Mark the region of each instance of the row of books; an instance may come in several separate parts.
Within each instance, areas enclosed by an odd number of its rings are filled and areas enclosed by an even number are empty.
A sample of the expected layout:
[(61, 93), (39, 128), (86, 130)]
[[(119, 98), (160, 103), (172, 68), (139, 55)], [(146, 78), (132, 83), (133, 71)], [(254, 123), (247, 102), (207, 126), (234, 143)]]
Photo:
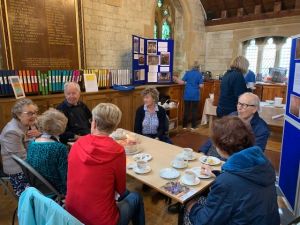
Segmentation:
[(10, 77), (18, 77), (21, 85), (26, 95), (37, 94), (48, 95), (49, 93), (62, 92), (64, 88), (64, 83), (71, 81), (79, 82), (81, 78), (80, 74), (80, 70), (51, 70), (47, 71), (31, 70), (0, 70), (0, 96), (12, 96), (14, 93), (10, 81)]
[[(32, 70), (0, 70), (0, 96), (10, 96), (14, 95), (14, 93), (10, 81), (9, 76), (18, 76), (20, 83), (23, 88), (26, 95), (31, 95), (36, 94), (47, 95), (51, 93), (63, 92), (64, 88), (64, 83), (72, 81), (77, 82), (83, 84), (83, 74), (95, 74), (97, 79), (97, 84), (98, 88), (109, 88), (115, 85), (130, 85), (132, 78), (131, 71), (127, 69), (89, 69), (85, 70), (50, 70), (46, 71)], [(80, 86), (84, 87), (84, 85)]]
[(130, 85), (131, 83), (132, 76), (130, 70), (126, 69), (86, 69), (88, 70), (84, 70), (84, 74), (95, 74), (97, 79), (97, 84), (99, 88), (108, 88), (113, 86), (114, 85)]

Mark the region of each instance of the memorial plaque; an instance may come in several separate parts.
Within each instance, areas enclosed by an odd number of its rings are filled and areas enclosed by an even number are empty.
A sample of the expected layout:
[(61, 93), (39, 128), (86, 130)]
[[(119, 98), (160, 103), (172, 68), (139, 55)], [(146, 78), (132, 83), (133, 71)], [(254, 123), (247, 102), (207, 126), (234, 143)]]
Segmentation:
[(80, 52), (78, 6), (78, 0), (4, 0), (6, 26), (8, 37), (8, 44), (10, 51), (10, 56), (11, 64), (13, 69), (76, 69), (81, 68)]

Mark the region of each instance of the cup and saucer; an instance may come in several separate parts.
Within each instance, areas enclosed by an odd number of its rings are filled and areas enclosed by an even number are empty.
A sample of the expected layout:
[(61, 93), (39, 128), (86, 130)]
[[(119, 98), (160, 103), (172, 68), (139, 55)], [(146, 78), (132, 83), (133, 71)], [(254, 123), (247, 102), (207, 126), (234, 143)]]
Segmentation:
[(192, 186), (198, 185), (200, 182), (200, 180), (195, 173), (191, 170), (186, 170), (180, 180), (183, 184), (187, 185)]
[(178, 155), (184, 157), (184, 159), (185, 159), (189, 161), (191, 161), (196, 159), (196, 155), (194, 153), (193, 149), (189, 148), (183, 148), (183, 151)]
[(151, 171), (151, 167), (149, 166), (148, 162), (147, 162), (143, 160), (140, 160), (136, 162), (136, 167), (133, 168), (133, 171), (138, 174), (146, 174), (150, 172)]
[(184, 157), (181, 155), (177, 155), (175, 159), (171, 162), (172, 167), (176, 168), (177, 169), (182, 169), (187, 167), (188, 165), (188, 160)]

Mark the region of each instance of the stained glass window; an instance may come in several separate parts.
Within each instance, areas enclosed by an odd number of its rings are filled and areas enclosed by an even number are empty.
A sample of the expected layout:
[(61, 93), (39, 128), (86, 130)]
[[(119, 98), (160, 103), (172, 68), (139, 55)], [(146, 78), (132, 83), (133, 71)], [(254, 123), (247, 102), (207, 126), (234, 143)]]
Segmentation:
[(173, 36), (173, 30), (175, 18), (174, 17), (175, 13), (175, 9), (173, 5), (173, 1), (169, 0), (156, 0), (157, 4), (155, 14), (155, 18), (154, 31), (154, 35), (153, 35), (155, 39), (162, 39), (166, 40), (167, 39), (171, 39)]
[(291, 38), (288, 38), (285, 43), (281, 48), (280, 54), (279, 67), (282, 67), (287, 69), (287, 77), (289, 73), (290, 58), (291, 52)]
[(157, 0), (157, 6), (160, 8), (161, 7), (163, 3), (162, 0)]
[(276, 46), (273, 42), (273, 38), (269, 38), (266, 45), (264, 46), (263, 51), (261, 66), (259, 73), (260, 72), (264, 76), (269, 74), (269, 68), (271, 68), (275, 66), (276, 50)]
[(157, 39), (158, 37), (157, 23), (158, 22), (155, 22), (154, 27), (154, 39)]
[(248, 59), (249, 63), (249, 69), (253, 71), (254, 72), (256, 72), (257, 64), (258, 52), (258, 48), (256, 44), (254, 39), (252, 40), (251, 40), (249, 45), (246, 49), (245, 57)]
[(164, 21), (163, 25), (162, 26), (162, 38), (163, 40), (167, 40), (170, 39), (170, 34), (171, 36), (170, 30), (170, 26), (167, 21)]

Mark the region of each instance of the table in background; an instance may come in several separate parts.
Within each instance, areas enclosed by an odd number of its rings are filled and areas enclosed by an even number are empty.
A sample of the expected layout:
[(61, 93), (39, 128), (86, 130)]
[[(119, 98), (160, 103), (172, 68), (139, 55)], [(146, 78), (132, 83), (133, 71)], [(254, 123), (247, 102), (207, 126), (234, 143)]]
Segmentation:
[[(172, 195), (163, 189), (161, 187), (171, 180), (167, 180), (160, 177), (160, 170), (164, 168), (171, 167), (171, 161), (175, 159), (176, 155), (182, 152), (182, 148), (177, 146), (168, 144), (160, 141), (139, 135), (137, 136), (141, 143), (139, 144), (142, 149), (144, 153), (148, 153), (152, 155), (153, 159), (149, 163), (152, 170), (146, 174), (137, 174), (131, 169), (127, 169), (127, 174), (137, 180), (151, 187), (161, 193), (180, 203), (183, 206), (191, 199), (204, 191), (211, 185), (214, 180), (213, 178), (209, 179), (201, 179), (201, 183), (195, 186), (191, 186), (195, 191), (195, 193), (185, 200), (183, 200), (176, 196)], [(185, 170), (193, 167), (199, 167), (201, 164), (198, 159), (204, 154), (193, 152), (196, 156), (195, 160), (189, 162), (188, 168), (178, 170), (182, 176)], [(181, 224), (183, 219), (183, 211), (181, 211), (178, 216), (178, 224)], [(133, 156), (127, 156), (127, 164), (134, 162)], [(220, 164), (219, 166), (211, 167), (215, 170), (220, 170)]]
[[(284, 120), (283, 116), (279, 118), (275, 119), (272, 119), (273, 116), (280, 115), (285, 113), (285, 106), (283, 103), (281, 107), (276, 107), (272, 104), (270, 104), (266, 102), (261, 102), (260, 105), (260, 109), (259, 114), (262, 119), (270, 126), (281, 127), (283, 127)], [(212, 124), (213, 118), (216, 117), (216, 109), (217, 107), (213, 105), (213, 101), (209, 98), (207, 98), (205, 102), (201, 123), (201, 125), (206, 125), (209, 121), (209, 126), (213, 125)]]

